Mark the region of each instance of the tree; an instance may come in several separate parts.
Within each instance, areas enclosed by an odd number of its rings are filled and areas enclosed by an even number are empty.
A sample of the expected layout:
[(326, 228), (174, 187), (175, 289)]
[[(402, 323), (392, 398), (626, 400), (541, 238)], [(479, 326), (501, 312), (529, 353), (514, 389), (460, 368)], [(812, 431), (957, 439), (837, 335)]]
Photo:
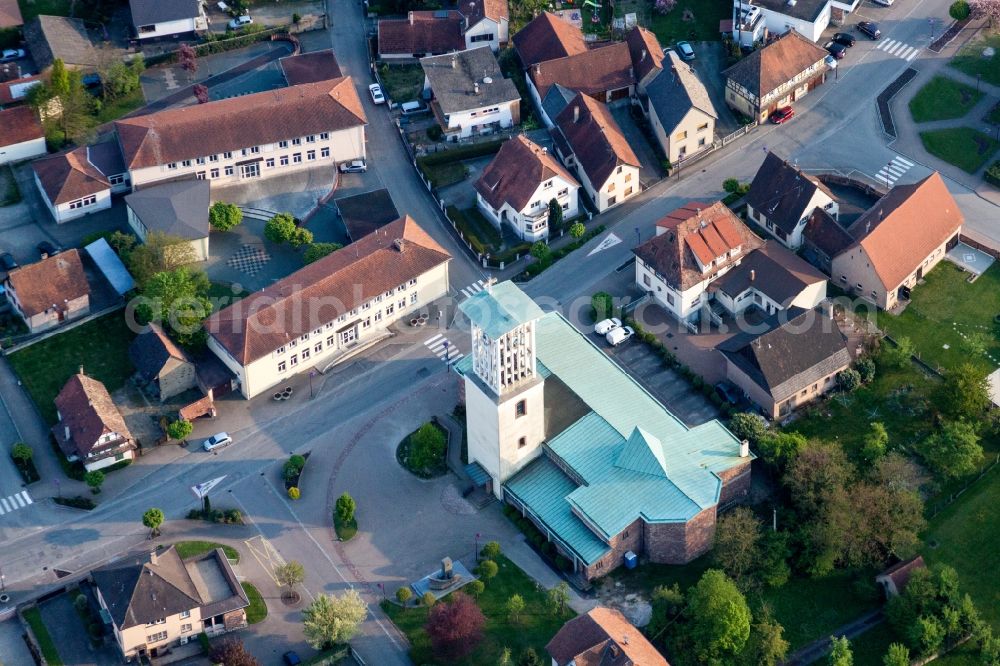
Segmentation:
[(586, 231), (585, 225), (581, 222), (577, 222), (570, 226), (569, 232), (572, 238), (576, 239), (580, 239), (585, 235)]
[(276, 580), (281, 585), (286, 586), (291, 592), (296, 585), (300, 584), (304, 581), (305, 573), (304, 566), (300, 563), (291, 559), (284, 564), (274, 568), (273, 572)]
[(485, 590), (485, 584), (480, 580), (472, 580), (467, 584), (466, 588), (473, 597), (478, 598)]
[(497, 666), (513, 666), (513, 660), (512, 653), (509, 647), (504, 647), (498, 660)]
[(425, 607), (429, 608), (433, 607), (437, 603), (437, 599), (433, 593), (428, 591), (423, 594), (421, 598), (421, 602)]
[(195, 262), (197, 258), (191, 245), (184, 239), (157, 231), (153, 231), (148, 234), (143, 244), (133, 246), (123, 258), (130, 272), (141, 289), (153, 275)]
[(402, 586), (396, 590), (395, 596), (398, 602), (405, 607), (409, 601), (412, 597), (412, 592), (409, 586)]
[(759, 576), (762, 582), (770, 587), (781, 587), (790, 579), (791, 572), (788, 560), (791, 554), (791, 549), (789, 545), (790, 538), (789, 533), (770, 530), (766, 530), (763, 534), (760, 543), (760, 553)]
[(607, 318), (612, 317), (614, 313), (614, 308), (613, 297), (608, 292), (597, 292), (592, 296), (591, 301), (592, 315), (595, 323)]
[(523, 652), (518, 660), (518, 666), (545, 666), (545, 663), (533, 648), (529, 647)]
[(912, 341), (907, 337), (902, 337), (897, 340), (896, 346), (888, 344), (882, 346), (880, 357), (881, 362), (887, 367), (897, 369), (905, 367), (909, 362), (915, 351)]
[(883, 659), (883, 666), (910, 666), (910, 651), (905, 645), (898, 643), (891, 643)]
[(784, 483), (790, 491), (792, 503), (807, 517), (816, 516), (824, 504), (830, 491), (836, 489), (845, 487), (850, 479), (853, 471), (842, 448), (831, 444), (816, 442), (809, 442), (790, 464), (783, 478)]
[(186, 420), (180, 418), (169, 423), (167, 427), (167, 433), (170, 438), (176, 440), (184, 440), (193, 432), (193, 424)]
[(313, 234), (310, 230), (300, 227), (296, 227), (290, 238), (288, 240), (289, 245), (296, 249), (302, 246), (312, 244), (314, 238)]
[(735, 178), (726, 178), (723, 183), (723, 187), (724, 191), (731, 194), (735, 193), (739, 191), (740, 185), (739, 180)]
[(695, 657), (703, 662), (724, 662), (738, 656), (745, 647), (750, 634), (751, 615), (746, 600), (733, 581), (720, 570), (710, 568), (702, 576), (698, 583), (689, 590), (685, 614), (687, 618), (686, 634), (692, 645)]
[(768, 607), (764, 606), (758, 619), (754, 622), (745, 654), (749, 659), (749, 663), (755, 666), (773, 666), (784, 661), (789, 647), (789, 642), (783, 638), (783, 626), (773, 619)]
[(836, 537), (840, 559), (852, 567), (880, 566), (892, 556), (903, 558), (913, 555), (920, 543), (919, 534), (926, 527), (923, 502), (917, 492), (866, 481), (854, 484), (845, 491), (837, 491), (838, 501), (831, 502), (822, 519), (844, 531)]
[(303, 260), (304, 264), (310, 264), (342, 248), (339, 243), (321, 242), (312, 242), (305, 250), (303, 254)]
[(536, 241), (531, 247), (530, 254), (536, 258), (538, 262), (543, 264), (548, 263), (551, 259), (551, 248), (543, 241)]
[(205, 104), (210, 100), (209, 89), (203, 84), (200, 83), (193, 86), (192, 91), (195, 98), (199, 104)]
[(355, 635), (368, 613), (367, 606), (356, 590), (350, 589), (339, 597), (323, 594), (318, 595), (312, 603), (302, 611), (304, 632), (307, 642), (317, 650), (327, 649), (336, 644), (343, 644)]
[(444, 662), (453, 662), (466, 656), (480, 643), (483, 637), (484, 615), (473, 599), (460, 591), (453, 594), (450, 602), (436, 605), (431, 610), (424, 628), (429, 637), (435, 657)]
[(501, 554), (501, 547), (498, 541), (492, 540), (483, 545), (480, 553), (483, 558), (496, 561)]
[(922, 468), (908, 457), (893, 451), (877, 462), (872, 474), (873, 481), (886, 486), (894, 490), (899, 489), (913, 491), (918, 491), (927, 483), (928, 479)]
[(741, 412), (733, 415), (730, 420), (729, 425), (730, 430), (739, 440), (747, 440), (752, 445), (756, 446), (767, 432), (767, 426), (763, 418), (757, 414), (752, 412)]
[(145, 63), (142, 54), (136, 54), (126, 63), (114, 49), (101, 49), (98, 66), (102, 88), (102, 96), (105, 101), (113, 101), (131, 94), (141, 87), (140, 77), (145, 68)]
[(224, 232), (232, 229), (241, 224), (243, 217), (242, 211), (237, 205), (221, 201), (213, 203), (209, 210), (209, 221), (213, 230)]
[(189, 75), (189, 80), (198, 70), (197, 54), (193, 47), (187, 44), (182, 44), (179, 48), (177, 54), (178, 62), (183, 70)]
[(561, 204), (554, 198), (550, 200), (548, 207), (548, 218), (547, 216), (548, 227), (551, 232), (559, 231), (562, 227), (563, 221), (563, 210)]
[(570, 600), (570, 592), (568, 584), (563, 580), (557, 585), (547, 591), (547, 602), (551, 612), (558, 617), (561, 617), (565, 612)]
[(495, 577), (499, 570), (497, 563), (491, 560), (484, 560), (477, 568), (477, 572), (480, 577), (485, 580), (488, 581)]
[(93, 494), (99, 494), (101, 491), (101, 487), (105, 479), (104, 473), (99, 470), (94, 470), (85, 473), (84, 478), (85, 483), (90, 487)]
[(684, 595), (681, 591), (678, 584), (674, 583), (671, 587), (660, 585), (654, 588), (651, 595), (651, 601), (652, 613), (645, 632), (651, 636), (658, 636), (678, 618), (683, 611), (685, 603)]
[(242, 642), (238, 639), (234, 637), (226, 639), (220, 643), (213, 644), (209, 653), (209, 658), (212, 664), (223, 664), (226, 666), (260, 666), (258, 660), (248, 652)]
[(928, 467), (937, 475), (945, 479), (959, 478), (975, 472), (983, 459), (983, 450), (974, 426), (964, 421), (946, 421), (933, 433), (917, 446), (917, 450)]
[(874, 361), (870, 358), (866, 357), (861, 359), (855, 364), (855, 368), (858, 372), (863, 384), (868, 384), (874, 379), (876, 368)]
[(11, 456), (19, 466), (26, 466), (33, 456), (33, 452), (30, 446), (23, 442), (16, 442), (12, 447), (11, 452)]
[(750, 508), (741, 506), (723, 515), (718, 519), (713, 552), (715, 563), (741, 586), (747, 582), (745, 577), (757, 564), (759, 553), (758, 543), (760, 539), (761, 531), (760, 521), (756, 518)]
[(952, 18), (958, 21), (964, 20), (968, 18), (971, 12), (971, 8), (966, 0), (957, 0), (951, 4), (949, 8), (949, 13)]
[(947, 372), (943, 381), (934, 393), (932, 403), (941, 414), (950, 419), (979, 419), (991, 405), (987, 375), (977, 367), (968, 363), (964, 363)]
[(292, 500), (298, 500), (301, 496), (301, 492), (299, 488), (294, 486), (292, 486), (287, 489), (287, 496)]
[(69, 93), (70, 86), (69, 71), (66, 67), (64, 61), (59, 58), (53, 59), (50, 75), (50, 83), (53, 93), (57, 96), (62, 96)]
[(800, 451), (807, 445), (807, 439), (799, 433), (777, 431), (775, 432), (767, 432), (760, 440), (757, 448), (764, 461), (776, 469), (783, 469), (798, 456)]
[(861, 384), (861, 377), (857, 370), (851, 368), (847, 368), (836, 375), (837, 382), (840, 389), (846, 392), (851, 392), (858, 388)]
[(150, 530), (150, 538), (154, 538), (160, 534), (160, 527), (164, 521), (164, 515), (161, 509), (155, 508), (149, 508), (143, 515), (142, 524)]
[(274, 243), (281, 243), (290, 242), (295, 235), (298, 228), (292, 215), (288, 213), (279, 213), (272, 218), (265, 224), (264, 233), (265, 238)]
[(520, 594), (515, 593), (506, 601), (505, 608), (510, 622), (514, 623), (518, 623), (521, 615), (525, 608), (525, 602), (523, 598)]
[(871, 422), (869, 431), (865, 436), (862, 451), (863, 456), (869, 463), (874, 463), (883, 458), (887, 452), (889, 437), (884, 425), (880, 422)]
[(853, 666), (853, 655), (849, 639), (845, 636), (838, 638), (831, 638), (831, 644), (832, 648), (828, 660), (830, 666)]
[(446, 440), (444, 433), (435, 425), (429, 422), (423, 424), (410, 436), (409, 447), (409, 462), (413, 469), (422, 470), (432, 468), (445, 458)]
[(83, 84), (82, 74), (76, 70), (69, 70), (66, 75), (68, 88), (65, 93), (56, 96), (58, 103), (58, 128), (61, 132), (64, 139), (81, 145), (90, 141), (93, 137), (93, 130), (96, 122), (94, 116), (97, 109), (97, 101), (91, 94), (87, 92)]
[(338, 521), (343, 524), (350, 523), (354, 520), (356, 508), (356, 502), (349, 493), (345, 491), (338, 499), (335, 506), (335, 510)]
[(201, 326), (203, 319), (213, 312), (211, 304), (207, 297), (209, 282), (207, 277), (202, 271), (192, 271), (183, 266), (173, 270), (160, 272), (152, 276), (142, 288), (142, 300), (136, 305), (135, 312), (141, 322), (156, 322), (173, 332), (179, 342), (186, 346), (196, 346), (204, 340), (205, 333)]

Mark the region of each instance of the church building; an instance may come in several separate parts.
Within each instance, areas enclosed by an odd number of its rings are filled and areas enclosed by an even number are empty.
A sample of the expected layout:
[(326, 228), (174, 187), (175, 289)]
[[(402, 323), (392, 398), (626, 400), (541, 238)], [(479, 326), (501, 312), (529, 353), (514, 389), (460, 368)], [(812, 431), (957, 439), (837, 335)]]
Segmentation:
[(454, 367), (463, 375), (471, 476), (531, 520), (573, 565), (574, 576), (583, 585), (622, 564), (628, 551), (651, 562), (677, 564), (689, 562), (712, 548), (717, 512), (743, 499), (749, 491), (752, 453), (715, 419), (693, 428), (687, 427), (558, 312), (545, 313), (511, 281), (493, 285), (463, 302), (460, 308), (471, 322), (472, 352)]

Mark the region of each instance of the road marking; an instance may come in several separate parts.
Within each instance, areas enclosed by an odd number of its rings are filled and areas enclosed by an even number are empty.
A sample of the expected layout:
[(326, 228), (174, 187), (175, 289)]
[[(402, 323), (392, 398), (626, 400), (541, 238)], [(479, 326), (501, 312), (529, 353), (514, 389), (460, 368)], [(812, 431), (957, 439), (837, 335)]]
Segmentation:
[(460, 290), (463, 295), (467, 298), (471, 297), (485, 288), (485, 280), (480, 280)]
[(17, 508), (22, 508), (26, 505), (21, 498), (19, 494), (17, 494), (12, 496), (12, 505), (15, 501), (17, 504)]
[(913, 166), (913, 163), (900, 157), (894, 157), (887, 165), (881, 168), (877, 174), (876, 179), (881, 183), (886, 183), (890, 186), (892, 185)]
[(599, 252), (610, 248), (622, 242), (622, 239), (613, 233), (609, 233), (608, 236), (589, 252), (587, 256), (591, 256)]
[(243, 541), (250, 552), (267, 574), (275, 583), (279, 588), (283, 586), (276, 578), (274, 571), (277, 567), (283, 566), (286, 562), (280, 554), (268, 540), (261, 535)]
[(902, 163), (908, 167), (911, 167), (915, 164), (902, 157), (898, 156), (893, 159), (893, 161)]
[(22, 491), (21, 495), (22, 494), (27, 504), (32, 504), (33, 502), (29, 495), (27, 491)]
[(910, 56), (905, 59), (909, 62), (913, 60), (920, 52), (919, 50), (915, 50)]
[(447, 363), (452, 366), (464, 356), (452, 342), (442, 335), (439, 334), (424, 342), (425, 346), (442, 361), (445, 361), (446, 354), (448, 359)]

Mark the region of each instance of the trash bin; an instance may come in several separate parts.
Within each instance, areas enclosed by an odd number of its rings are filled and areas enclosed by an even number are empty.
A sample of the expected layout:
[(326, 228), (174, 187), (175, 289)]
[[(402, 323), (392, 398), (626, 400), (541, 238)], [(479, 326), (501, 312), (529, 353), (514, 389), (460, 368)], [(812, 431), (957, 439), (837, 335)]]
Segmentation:
[(627, 569), (634, 569), (637, 567), (638, 561), (637, 555), (632, 551), (627, 551), (624, 556), (624, 564)]

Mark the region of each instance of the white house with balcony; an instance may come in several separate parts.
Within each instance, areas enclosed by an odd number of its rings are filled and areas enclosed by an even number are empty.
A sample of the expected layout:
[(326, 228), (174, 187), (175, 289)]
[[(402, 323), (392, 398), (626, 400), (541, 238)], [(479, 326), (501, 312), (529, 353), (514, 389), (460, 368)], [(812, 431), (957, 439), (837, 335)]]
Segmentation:
[(136, 38), (141, 40), (176, 36), (208, 30), (208, 25), (203, 0), (129, 0), (130, 9)]
[(797, 250), (803, 245), (803, 233), (814, 210), (819, 208), (836, 220), (839, 216), (839, 205), (830, 189), (817, 178), (801, 171), (770, 151), (754, 178), (746, 198), (747, 216), (782, 244), (792, 250)]

